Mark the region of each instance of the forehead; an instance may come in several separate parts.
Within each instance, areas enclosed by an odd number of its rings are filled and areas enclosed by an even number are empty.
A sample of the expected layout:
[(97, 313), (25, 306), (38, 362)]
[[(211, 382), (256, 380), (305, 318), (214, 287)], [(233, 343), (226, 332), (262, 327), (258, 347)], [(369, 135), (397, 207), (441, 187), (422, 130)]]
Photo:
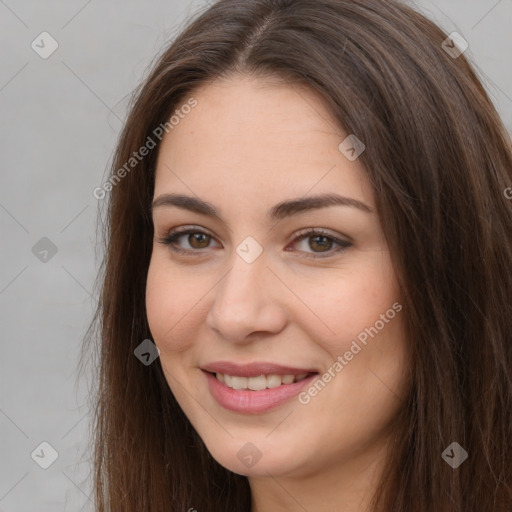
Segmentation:
[[(345, 195), (349, 194), (368, 204), (373, 204), (372, 192), (361, 164), (357, 161), (349, 161), (337, 147), (348, 135), (330, 114), (325, 102), (313, 91), (306, 87), (244, 76), (237, 76), (216, 81), (200, 87), (183, 100), (183, 105), (192, 97), (197, 103), (195, 107), (181, 114), (179, 122), (164, 136), (159, 151), (156, 173), (155, 194), (179, 191), (210, 197), (221, 202), (237, 202), (240, 207), (256, 199), (274, 204), (287, 197), (303, 196), (309, 193), (337, 192)], [(180, 104), (175, 107), (180, 112)]]

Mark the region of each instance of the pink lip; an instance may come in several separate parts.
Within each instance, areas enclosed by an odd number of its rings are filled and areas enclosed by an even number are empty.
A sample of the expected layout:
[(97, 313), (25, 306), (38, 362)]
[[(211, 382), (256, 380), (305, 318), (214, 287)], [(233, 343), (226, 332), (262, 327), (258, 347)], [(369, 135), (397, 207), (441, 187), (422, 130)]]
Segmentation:
[(262, 375), (269, 375), (273, 374), (278, 375), (298, 375), (308, 373), (317, 373), (317, 369), (307, 368), (298, 368), (290, 367), (263, 362), (255, 362), (243, 365), (225, 361), (220, 361), (203, 366), (201, 369), (211, 373), (219, 373), (243, 377), (256, 377)]
[[(231, 411), (250, 414), (254, 414), (263, 413), (281, 405), (300, 393), (303, 388), (308, 385), (318, 376), (316, 373), (298, 382), (290, 384), (284, 384), (278, 387), (259, 391), (245, 390), (234, 390), (218, 380), (215, 375), (204, 371), (210, 392), (216, 401), (224, 408)], [(272, 373), (279, 374), (273, 370), (272, 372), (260, 372), (249, 376), (254, 376)], [(244, 376), (239, 373), (234, 372), (235, 375)], [(294, 371), (286, 373), (298, 374)], [(227, 375), (233, 374), (226, 371)], [(299, 373), (308, 373), (305, 371)]]

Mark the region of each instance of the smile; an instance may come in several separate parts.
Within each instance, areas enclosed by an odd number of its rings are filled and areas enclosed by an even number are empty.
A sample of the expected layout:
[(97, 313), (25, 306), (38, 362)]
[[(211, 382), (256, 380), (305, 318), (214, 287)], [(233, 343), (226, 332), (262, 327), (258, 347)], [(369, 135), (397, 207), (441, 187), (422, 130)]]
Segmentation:
[(301, 381), (308, 377), (309, 373), (304, 373), (297, 375), (290, 374), (284, 375), (273, 374), (267, 375), (262, 375), (255, 377), (248, 377), (234, 376), (217, 372), (216, 375), (217, 380), (225, 384), (226, 386), (235, 390), (245, 390), (260, 391), (266, 389), (271, 389)]
[(295, 397), (318, 376), (318, 372), (272, 365), (257, 364), (238, 366), (228, 363), (224, 364), (217, 364), (202, 368), (206, 381), (205, 383), (213, 399), (223, 408), (229, 411), (248, 414), (261, 414), (272, 410), (290, 401)]

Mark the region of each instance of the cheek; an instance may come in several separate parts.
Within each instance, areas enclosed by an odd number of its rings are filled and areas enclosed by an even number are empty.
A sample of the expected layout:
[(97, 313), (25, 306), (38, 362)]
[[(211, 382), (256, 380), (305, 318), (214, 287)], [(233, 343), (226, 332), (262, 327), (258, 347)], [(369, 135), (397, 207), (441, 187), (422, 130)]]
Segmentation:
[(154, 341), (162, 352), (180, 352), (187, 349), (192, 343), (194, 338), (192, 334), (194, 321), (200, 309), (198, 304), (194, 307), (202, 295), (199, 290), (190, 286), (190, 282), (183, 278), (179, 271), (167, 268), (164, 262), (159, 261), (159, 258), (152, 258), (149, 268), (146, 287), (146, 309), (148, 322)]
[[(306, 297), (310, 312), (301, 318), (305, 329), (307, 321), (311, 339), (322, 345), (333, 358), (349, 350), (352, 340), (379, 321), (378, 327), (382, 323), (380, 315), (385, 315), (387, 320), (397, 316), (392, 304), (400, 301), (400, 294), (395, 275), (389, 260), (377, 255), (373, 257), (348, 273), (340, 273), (338, 278), (334, 270), (332, 278), (313, 281), (296, 282), (294, 290), (299, 297)], [(386, 322), (383, 331), (388, 330), (388, 322)]]

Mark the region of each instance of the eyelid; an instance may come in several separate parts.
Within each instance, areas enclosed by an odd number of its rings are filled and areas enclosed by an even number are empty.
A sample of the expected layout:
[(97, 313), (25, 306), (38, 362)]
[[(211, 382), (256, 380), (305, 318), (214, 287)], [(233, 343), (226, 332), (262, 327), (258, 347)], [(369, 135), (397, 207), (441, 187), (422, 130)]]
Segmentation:
[[(347, 235), (337, 233), (325, 228), (313, 226), (309, 226), (301, 229), (293, 234), (293, 240), (296, 240), (297, 238), (306, 236), (312, 233), (321, 234), (332, 239), (340, 242), (341, 243), (354, 243), (353, 239)], [(340, 239), (345, 237), (345, 240)]]
[(170, 230), (165, 234), (169, 236), (171, 235), (184, 234), (191, 232), (195, 232), (194, 233), (198, 232), (209, 236), (215, 239), (215, 236), (206, 229), (200, 226), (196, 225), (187, 225), (185, 226), (181, 226)]
[[(338, 247), (327, 251), (323, 253), (306, 252), (298, 250), (292, 251), (299, 253), (299, 257), (312, 260), (327, 259), (338, 255), (353, 245), (352, 240), (344, 235), (348, 240), (344, 240), (338, 235), (333, 235), (330, 230), (325, 228), (313, 227), (308, 227), (302, 229), (295, 233), (294, 232), (292, 243), (295, 244), (305, 239), (320, 236), (328, 238)], [(288, 248), (284, 249), (291, 252)], [(301, 256), (300, 253), (304, 253)]]
[[(311, 259), (315, 260), (334, 256), (353, 245), (351, 238), (345, 235), (342, 235), (349, 240), (342, 239), (336, 235), (331, 234), (331, 231), (325, 228), (313, 227), (306, 227), (293, 234), (291, 243), (297, 243), (308, 238), (318, 236), (323, 236), (330, 239), (335, 244), (339, 247), (322, 253), (306, 252), (306, 256), (299, 256), (307, 259)], [(203, 234), (210, 237), (212, 240), (216, 240), (215, 236), (202, 227), (195, 225), (189, 225), (171, 229), (164, 237), (159, 238), (158, 242), (168, 246), (171, 251), (176, 253), (194, 256), (201, 256), (209, 247), (201, 249), (185, 249), (174, 245), (174, 240), (186, 234)], [(292, 252), (286, 247), (284, 251)], [(300, 253), (305, 251), (295, 251), (294, 252)]]

